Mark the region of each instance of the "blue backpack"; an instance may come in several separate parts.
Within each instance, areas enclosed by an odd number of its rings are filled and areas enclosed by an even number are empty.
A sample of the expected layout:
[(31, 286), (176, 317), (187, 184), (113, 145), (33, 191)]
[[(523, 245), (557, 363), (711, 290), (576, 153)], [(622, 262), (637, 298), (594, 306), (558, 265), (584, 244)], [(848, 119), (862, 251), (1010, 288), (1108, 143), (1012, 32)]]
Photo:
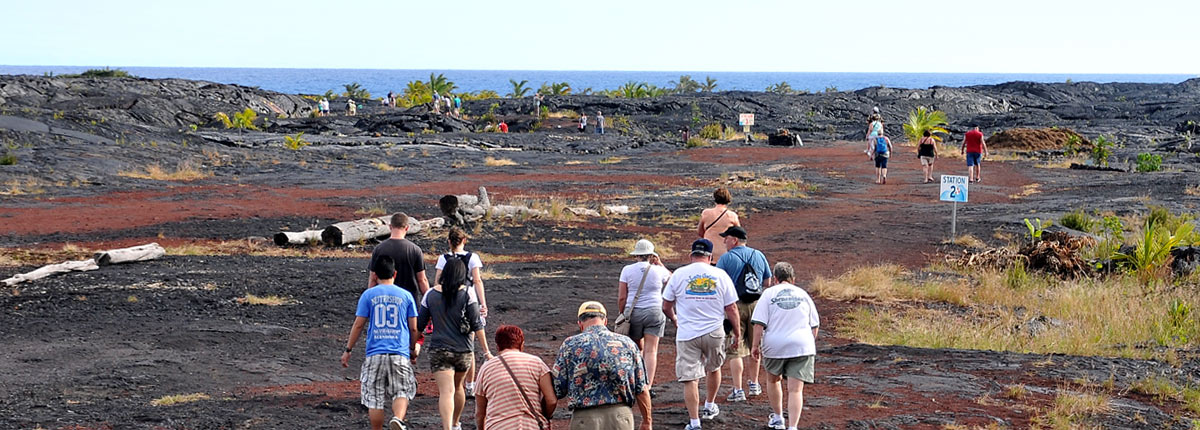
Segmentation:
[(875, 145), (875, 154), (886, 154), (889, 152), (886, 138), (882, 137), (877, 137)]

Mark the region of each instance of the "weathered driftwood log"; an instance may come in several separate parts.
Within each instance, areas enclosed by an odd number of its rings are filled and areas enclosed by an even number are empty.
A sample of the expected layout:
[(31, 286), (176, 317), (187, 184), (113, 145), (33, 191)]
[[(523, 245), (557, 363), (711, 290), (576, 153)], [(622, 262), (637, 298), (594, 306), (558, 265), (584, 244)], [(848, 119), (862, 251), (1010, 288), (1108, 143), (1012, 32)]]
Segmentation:
[(95, 253), (93, 258), (99, 266), (103, 266), (131, 262), (154, 260), (166, 255), (165, 249), (157, 243), (151, 243), (149, 244), (126, 248), (103, 251)]
[(336, 223), (324, 229), (321, 234), (321, 241), (331, 246), (341, 246), (383, 236), (390, 235), (388, 224), (390, 216), (382, 218), (370, 218)]
[(484, 217), (492, 206), (487, 192), (485, 187), (479, 186), (478, 196), (470, 195), (446, 195), (439, 200), (439, 206), (447, 222), (456, 225), (464, 225), (466, 222), (475, 221)]
[(94, 259), (87, 259), (89, 260), (72, 261), (44, 266), (31, 272), (15, 275), (2, 281), (6, 286), (12, 286), (23, 282), (41, 279), (55, 274), (76, 271), (88, 271), (100, 269)]
[(280, 232), (275, 234), (273, 238), (274, 242), (277, 246), (294, 245), (306, 245), (320, 241), (322, 237), (323, 230), (308, 230), (300, 232)]

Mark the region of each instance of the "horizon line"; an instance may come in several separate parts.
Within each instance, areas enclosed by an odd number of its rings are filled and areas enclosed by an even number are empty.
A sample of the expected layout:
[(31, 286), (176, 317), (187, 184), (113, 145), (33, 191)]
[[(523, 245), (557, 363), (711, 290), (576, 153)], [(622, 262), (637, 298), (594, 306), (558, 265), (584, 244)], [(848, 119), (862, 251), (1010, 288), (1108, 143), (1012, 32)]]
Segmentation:
[(1190, 73), (1177, 73), (1157, 72), (1153, 73), (1109, 72), (978, 72), (943, 71), (932, 72), (912, 71), (769, 71), (662, 70), (627, 70), (611, 69), (607, 70), (563, 69), (474, 69), (452, 68), (383, 68), (373, 67), (351, 68), (309, 67), (269, 67), (247, 66), (160, 66), (126, 65), (119, 66), (107, 65), (57, 65), (41, 64), (37, 65), (17, 64), (0, 64), (0, 67), (54, 67), (109, 68), (118, 69), (123, 68), (188, 69), (244, 69), (309, 70), (338, 70), (351, 71), (358, 70), (381, 71), (438, 71), (453, 72), (457, 71), (476, 72), (611, 72), (634, 73), (783, 73), (840, 74), (907, 74), (952, 75), (972, 74), (977, 75), (1009, 75), (1013, 74), (1034, 75), (1098, 75), (1143, 76), (1151, 75), (1168, 76), (1189, 76), (1200, 77), (1200, 74)]

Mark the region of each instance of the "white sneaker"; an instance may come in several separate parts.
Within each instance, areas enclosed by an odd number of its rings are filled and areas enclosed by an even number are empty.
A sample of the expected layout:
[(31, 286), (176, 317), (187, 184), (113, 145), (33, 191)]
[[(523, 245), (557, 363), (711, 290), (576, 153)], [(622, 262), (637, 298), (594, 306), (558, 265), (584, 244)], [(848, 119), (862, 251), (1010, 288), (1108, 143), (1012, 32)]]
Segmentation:
[(769, 429), (778, 430), (785, 430), (786, 427), (783, 416), (779, 415), (780, 414), (771, 413), (769, 417), (767, 425)]
[(735, 388), (726, 399), (729, 402), (739, 402), (746, 401), (746, 394), (744, 390)]
[(701, 410), (700, 417), (703, 420), (709, 420), (713, 419), (718, 416), (720, 412), (718, 406), (714, 403), (710, 408), (706, 407)]
[(389, 430), (407, 430), (407, 426), (403, 421), (396, 417), (392, 417), (392, 418), (389, 422)]
[(685, 426), (684, 430), (701, 430), (701, 427), (699, 426), (692, 426), (690, 423)]
[(748, 381), (747, 387), (746, 394), (750, 396), (757, 396), (762, 394), (762, 389), (760, 384), (753, 381)]

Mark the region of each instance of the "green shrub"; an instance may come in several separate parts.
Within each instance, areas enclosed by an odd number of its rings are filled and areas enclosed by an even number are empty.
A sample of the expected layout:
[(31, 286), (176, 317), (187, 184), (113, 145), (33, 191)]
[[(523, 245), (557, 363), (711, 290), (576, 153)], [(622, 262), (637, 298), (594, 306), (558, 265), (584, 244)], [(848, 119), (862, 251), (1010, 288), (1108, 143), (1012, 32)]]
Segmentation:
[(1155, 172), (1161, 170), (1162, 156), (1150, 153), (1141, 153), (1137, 155), (1137, 161), (1136, 170), (1139, 172)]
[(1081, 209), (1079, 209), (1065, 215), (1059, 220), (1061, 225), (1068, 228), (1084, 232), (1093, 233), (1098, 226), (1098, 222)]
[(284, 136), (285, 141), (284, 143), (284, 147), (290, 150), (296, 151), (303, 147), (308, 146), (310, 143), (303, 138), (303, 131), (293, 136)]
[(1177, 228), (1181, 225), (1193, 221), (1194, 217), (1189, 214), (1174, 215), (1166, 208), (1161, 206), (1149, 205), (1150, 212), (1147, 216), (1147, 223), (1154, 227), (1163, 227), (1169, 230), (1173, 230)]
[(1100, 135), (1094, 140), (1091, 152), (1091, 158), (1095, 166), (1108, 167), (1108, 160), (1111, 156), (1113, 147), (1116, 145), (1116, 141), (1114, 137)]
[(1051, 220), (1042, 221), (1040, 218), (1036, 218), (1035, 222), (1031, 222), (1028, 218), (1024, 218), (1024, 222), (1028, 228), (1031, 244), (1036, 244), (1040, 239), (1043, 234), (1045, 229), (1049, 227), (1053, 224)]
[(1078, 135), (1072, 134), (1068, 135), (1066, 143), (1066, 154), (1069, 156), (1074, 156), (1082, 147), (1082, 138)]
[(705, 138), (693, 136), (688, 139), (685, 145), (686, 148), (691, 148), (706, 147), (710, 145), (709, 141)]
[(717, 123), (711, 123), (706, 125), (701, 129), (699, 133), (699, 137), (713, 140), (722, 138), (722, 129), (721, 124)]
[(1024, 260), (1016, 259), (1010, 267), (1005, 271), (1005, 283), (1009, 288), (1018, 289), (1026, 285), (1030, 282), (1030, 276), (1028, 273)]
[(4, 156), (0, 156), (0, 165), (15, 165), (17, 162), (17, 157), (13, 154), (7, 152)]
[(1155, 324), (1155, 341), (1162, 346), (1178, 346), (1187, 345), (1190, 339), (1196, 336), (1197, 324), (1192, 318), (1192, 307), (1187, 303), (1177, 298), (1168, 303), (1166, 320)]
[(232, 122), (227, 114), (223, 112), (218, 112), (214, 115), (214, 119), (221, 123), (225, 129), (233, 128), (234, 126)]
[(235, 113), (231, 122), (232, 126), (241, 130), (249, 129), (252, 130), (258, 130), (254, 123), (257, 117), (257, 113), (253, 110), (247, 107), (245, 110), (239, 113)]
[(64, 77), (79, 77), (102, 78), (127, 78), (136, 77), (123, 70), (119, 69), (111, 69), (106, 67), (102, 69), (90, 69), (80, 74), (73, 74), (61, 75)]
[(550, 111), (548, 106), (544, 105), (540, 107), (539, 114), (539, 118), (543, 120), (549, 118), (549, 115)]
[(785, 81), (774, 84), (768, 86), (765, 90), (766, 92), (784, 95), (793, 95), (798, 93), (790, 85), (790, 84)]
[(1117, 253), (1116, 258), (1126, 263), (1127, 267), (1145, 284), (1149, 284), (1156, 280), (1165, 277), (1167, 266), (1171, 258), (1171, 250), (1193, 235), (1194, 227), (1190, 222), (1186, 222), (1171, 230), (1160, 224), (1153, 224), (1149, 218), (1143, 229), (1143, 236), (1131, 254)]
[(484, 114), (479, 118), (486, 122), (494, 122), (496, 119), (495, 112), (499, 107), (499, 103), (492, 103), (489, 107), (485, 114)]

